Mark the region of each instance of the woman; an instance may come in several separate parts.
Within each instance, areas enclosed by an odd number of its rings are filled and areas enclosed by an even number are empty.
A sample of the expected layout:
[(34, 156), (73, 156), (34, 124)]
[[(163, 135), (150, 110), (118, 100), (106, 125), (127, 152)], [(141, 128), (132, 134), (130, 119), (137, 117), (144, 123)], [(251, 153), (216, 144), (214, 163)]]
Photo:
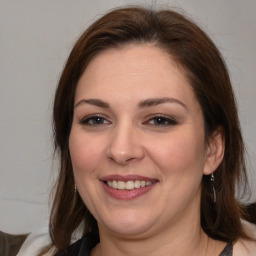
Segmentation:
[[(55, 145), (60, 154), (61, 166), (51, 215), (50, 232), (55, 255), (142, 255), (232, 255), (254, 255), (255, 243), (252, 239), (252, 235), (240, 220), (247, 217), (247, 213), (235, 197), (235, 188), (238, 183), (246, 187), (246, 173), (243, 153), (244, 149), (234, 97), (228, 73), (221, 55), (213, 43), (201, 29), (191, 21), (176, 12), (166, 10), (156, 11), (135, 7), (114, 10), (98, 20), (86, 30), (76, 43), (68, 59), (57, 88), (54, 105), (54, 117)], [(72, 234), (80, 228), (84, 238), (70, 246)]]

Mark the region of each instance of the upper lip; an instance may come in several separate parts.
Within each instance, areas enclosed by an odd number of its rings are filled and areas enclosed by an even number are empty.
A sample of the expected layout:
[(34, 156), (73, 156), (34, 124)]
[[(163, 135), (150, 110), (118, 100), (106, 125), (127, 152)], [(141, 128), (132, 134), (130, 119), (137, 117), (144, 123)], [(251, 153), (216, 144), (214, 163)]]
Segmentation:
[(121, 175), (116, 174), (112, 175), (109, 175), (101, 177), (100, 180), (104, 182), (108, 181), (112, 181), (114, 180), (127, 182), (128, 181), (133, 181), (137, 180), (144, 181), (150, 181), (152, 182), (157, 181), (156, 179), (143, 176), (137, 175)]

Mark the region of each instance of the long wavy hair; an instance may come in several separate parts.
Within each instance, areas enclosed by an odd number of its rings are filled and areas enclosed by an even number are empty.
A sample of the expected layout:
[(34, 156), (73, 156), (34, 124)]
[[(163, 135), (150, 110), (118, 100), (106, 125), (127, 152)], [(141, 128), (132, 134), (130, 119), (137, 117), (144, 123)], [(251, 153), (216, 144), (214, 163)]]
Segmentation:
[(97, 223), (78, 194), (74, 193), (74, 179), (68, 144), (73, 117), (74, 97), (78, 81), (92, 59), (103, 51), (110, 48), (117, 48), (130, 43), (143, 44), (152, 44), (164, 50), (185, 72), (202, 110), (204, 119), (206, 140), (217, 127), (222, 127), (225, 140), (225, 154), (222, 162), (215, 172), (216, 203), (212, 203), (210, 177), (203, 176), (202, 183), (201, 206), (201, 225), (203, 229), (210, 237), (224, 241), (234, 241), (241, 237), (247, 237), (241, 224), (241, 218), (246, 218), (246, 214), (242, 206), (235, 197), (235, 192), (237, 187), (247, 188), (247, 181), (244, 156), (244, 144), (242, 138), (235, 99), (226, 65), (220, 53), (210, 38), (191, 20), (172, 10), (154, 10), (136, 6), (120, 8), (111, 11), (99, 19), (86, 30), (76, 42), (69, 56), (59, 81), (55, 96), (53, 112), (53, 124), (56, 154), (59, 154), (60, 160), (59, 174), (56, 185), (50, 220), (50, 233), (53, 245), (57, 251), (66, 249), (71, 241), (71, 235), (79, 226), (83, 228), (83, 233), (92, 232), (98, 233)]

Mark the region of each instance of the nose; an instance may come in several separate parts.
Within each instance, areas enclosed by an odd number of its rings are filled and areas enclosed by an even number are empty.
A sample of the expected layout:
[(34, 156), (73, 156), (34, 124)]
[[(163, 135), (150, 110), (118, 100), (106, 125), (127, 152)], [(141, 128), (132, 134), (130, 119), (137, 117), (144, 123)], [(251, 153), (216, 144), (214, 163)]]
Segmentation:
[(109, 142), (108, 148), (107, 151), (107, 157), (111, 160), (117, 163), (117, 164), (124, 165), (128, 164), (128, 163), (140, 160), (144, 157), (144, 152), (140, 138), (139, 132), (134, 128), (131, 128), (133, 127), (126, 125), (128, 126), (120, 126), (113, 129)]

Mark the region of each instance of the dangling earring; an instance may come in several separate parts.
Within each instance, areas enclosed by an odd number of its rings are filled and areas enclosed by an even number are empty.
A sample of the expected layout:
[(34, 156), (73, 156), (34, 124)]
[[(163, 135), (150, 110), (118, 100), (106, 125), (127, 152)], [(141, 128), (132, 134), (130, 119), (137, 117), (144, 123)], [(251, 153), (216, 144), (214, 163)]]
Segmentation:
[(77, 187), (75, 183), (74, 185), (74, 190), (73, 199), (70, 206), (72, 210), (73, 209), (74, 209), (76, 205), (78, 196), (77, 189)]
[(215, 180), (214, 175), (212, 172), (210, 180), (211, 182), (212, 195), (212, 199), (213, 203), (216, 203), (216, 195), (215, 184)]

